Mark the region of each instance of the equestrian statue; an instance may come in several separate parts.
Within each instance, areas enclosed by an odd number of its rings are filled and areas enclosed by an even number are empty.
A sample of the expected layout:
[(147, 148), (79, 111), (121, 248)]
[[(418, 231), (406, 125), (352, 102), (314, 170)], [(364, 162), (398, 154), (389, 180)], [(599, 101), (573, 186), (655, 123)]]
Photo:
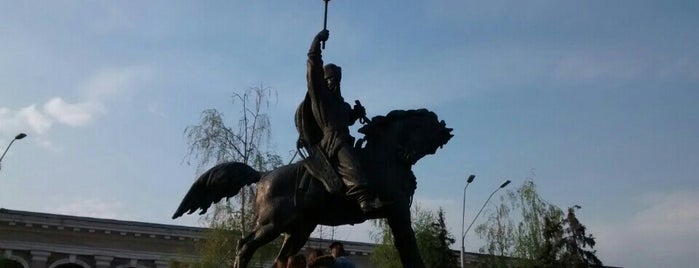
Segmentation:
[[(193, 184), (173, 216), (174, 218), (200, 210), (202, 215), (214, 203), (237, 194), (243, 186), (256, 184), (257, 190), (256, 202), (257, 224), (253, 231), (238, 242), (234, 268), (246, 268), (256, 249), (285, 233), (284, 241), (275, 261), (282, 261), (300, 251), (317, 225), (335, 226), (361, 223), (369, 219), (386, 219), (395, 239), (395, 244), (404, 267), (424, 267), (411, 224), (410, 208), (417, 181), (411, 169), (416, 162), (427, 155), (433, 154), (453, 137), (445, 122), (439, 120), (435, 113), (424, 109), (391, 111), (386, 116), (375, 116), (369, 121), (364, 108), (357, 100), (353, 108), (343, 100), (340, 90), (341, 68), (333, 64), (323, 65), (321, 54), (321, 44), (328, 40), (329, 32), (324, 29), (314, 37), (308, 54), (307, 69), (308, 92), (296, 112), (296, 123), (300, 136), (298, 145), (304, 159), (265, 173), (257, 171), (244, 163), (230, 162), (217, 165), (202, 174)], [(347, 128), (357, 120), (366, 124), (357, 131), (365, 136), (356, 142)]]

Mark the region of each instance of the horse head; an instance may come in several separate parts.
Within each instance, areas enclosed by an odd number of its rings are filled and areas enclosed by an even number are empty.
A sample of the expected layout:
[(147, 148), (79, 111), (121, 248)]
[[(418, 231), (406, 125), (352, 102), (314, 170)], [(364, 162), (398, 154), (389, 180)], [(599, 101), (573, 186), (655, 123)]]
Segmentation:
[(389, 113), (385, 116), (377, 116), (372, 119), (370, 123), (359, 129), (359, 132), (365, 134), (365, 139), (369, 147), (373, 142), (394, 148), (399, 161), (412, 165), (426, 155), (434, 154), (436, 150), (446, 144), (453, 135), (450, 131), (454, 130), (446, 127), (444, 120), (440, 121), (435, 113), (425, 109), (419, 109), (417, 110), (396, 110)]

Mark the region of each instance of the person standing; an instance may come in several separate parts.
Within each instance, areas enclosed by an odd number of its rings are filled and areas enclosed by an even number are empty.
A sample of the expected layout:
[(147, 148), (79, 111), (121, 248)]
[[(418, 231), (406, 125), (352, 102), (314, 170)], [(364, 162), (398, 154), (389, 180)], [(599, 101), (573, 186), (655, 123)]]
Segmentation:
[(286, 268), (306, 268), (306, 259), (304, 255), (302, 254), (298, 254), (290, 256), (289, 256), (287, 260)]
[(346, 255), (343, 244), (339, 242), (335, 241), (337, 242), (333, 242), (330, 246), (331, 255), (335, 258), (335, 267), (338, 268), (356, 268), (355, 264), (349, 259), (346, 256)]

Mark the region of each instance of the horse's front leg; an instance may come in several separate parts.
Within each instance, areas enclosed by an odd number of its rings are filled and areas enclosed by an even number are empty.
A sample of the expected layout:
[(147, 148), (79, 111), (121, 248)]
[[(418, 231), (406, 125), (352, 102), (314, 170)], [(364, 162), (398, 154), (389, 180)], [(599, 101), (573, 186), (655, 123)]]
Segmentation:
[(425, 266), (419, 251), (414, 231), (411, 225), (410, 207), (404, 207), (402, 208), (398, 208), (390, 214), (387, 220), (393, 234), (396, 248), (400, 256), (403, 267), (408, 268), (424, 268)]
[(308, 240), (309, 235), (311, 234), (317, 225), (315, 224), (307, 223), (304, 221), (298, 221), (294, 223), (294, 226), (289, 228), (290, 230), (287, 234), (280, 250), (275, 260), (277, 262), (286, 262), (287, 258), (296, 254), (301, 250)]

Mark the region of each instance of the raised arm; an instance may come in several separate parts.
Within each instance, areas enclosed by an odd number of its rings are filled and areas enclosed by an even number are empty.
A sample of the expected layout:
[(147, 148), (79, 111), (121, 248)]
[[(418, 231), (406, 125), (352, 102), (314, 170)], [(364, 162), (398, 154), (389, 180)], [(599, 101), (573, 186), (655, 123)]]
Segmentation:
[(329, 31), (326, 30), (322, 30), (315, 36), (313, 40), (310, 48), (308, 54), (307, 69), (307, 73), (308, 93), (310, 94), (312, 99), (315, 99), (322, 87), (327, 87), (324, 77), (323, 64), (321, 53), (321, 42), (328, 40), (329, 35)]
[(329, 31), (327, 30), (321, 30), (314, 38), (314, 39), (309, 50), (309, 59), (311, 56), (311, 54), (315, 54), (319, 56), (320, 56), (321, 52), (321, 42), (327, 41), (329, 37)]

